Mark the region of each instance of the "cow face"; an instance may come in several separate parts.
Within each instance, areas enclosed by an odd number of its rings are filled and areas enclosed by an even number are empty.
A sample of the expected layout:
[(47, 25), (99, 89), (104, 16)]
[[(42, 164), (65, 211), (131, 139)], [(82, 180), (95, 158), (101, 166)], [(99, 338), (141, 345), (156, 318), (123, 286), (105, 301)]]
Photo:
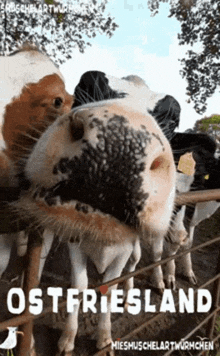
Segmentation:
[[(29, 216), (44, 226), (51, 228), (68, 238), (72, 236), (84, 238), (88, 237), (103, 241), (108, 244), (122, 241), (129, 235), (138, 232), (142, 233), (144, 240), (154, 235), (163, 236), (167, 230), (172, 212), (175, 188), (175, 168), (171, 149), (168, 142), (150, 111), (155, 109), (155, 95), (146, 86), (133, 83), (128, 80), (115, 80), (116, 85), (122, 85), (110, 99), (82, 105), (75, 108), (71, 112), (56, 120), (44, 133), (35, 146), (25, 165), (23, 175), (27, 184), (16, 206), (19, 210), (24, 212), (23, 216)], [(99, 88), (101, 94), (103, 89)]]
[(49, 124), (55, 120), (59, 116), (70, 111), (73, 101), (73, 97), (66, 92), (63, 80), (56, 74), (46, 75), (36, 83), (30, 83), (23, 87), (20, 95), (12, 100), (11, 103), (6, 106), (4, 114), (4, 121), (2, 131), (4, 139), (6, 143), (6, 152), (7, 156), (14, 161), (28, 154), (39, 137)]

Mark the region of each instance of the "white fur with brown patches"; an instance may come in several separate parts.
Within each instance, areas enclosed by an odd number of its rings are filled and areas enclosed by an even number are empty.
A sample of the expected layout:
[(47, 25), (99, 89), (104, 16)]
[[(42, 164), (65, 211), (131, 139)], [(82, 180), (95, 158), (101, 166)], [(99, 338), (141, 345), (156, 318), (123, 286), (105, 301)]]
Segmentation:
[[(141, 112), (151, 110), (155, 107), (155, 103), (162, 99), (165, 95), (162, 93), (153, 92), (141, 78), (133, 75), (120, 79), (107, 75), (106, 74), (106, 78), (108, 79), (110, 87), (118, 92), (124, 92), (128, 94), (130, 103), (129, 104), (130, 108), (136, 109)], [(126, 97), (123, 104), (126, 105)], [(132, 100), (132, 105), (130, 104)]]
[[(88, 104), (73, 112), (59, 119), (49, 127), (39, 140), (29, 158), (24, 172), (31, 183), (30, 192), (25, 192), (16, 206), (21, 213), (37, 219), (38, 223), (50, 229), (55, 229), (64, 238), (74, 237), (74, 233), (80, 238), (81, 244), (69, 243), (72, 263), (72, 286), (82, 290), (87, 288), (87, 276), (86, 261), (88, 257), (92, 259), (100, 273), (104, 273), (103, 283), (120, 275), (125, 264), (129, 260), (129, 270), (133, 271), (140, 258), (140, 250), (139, 235), (141, 235), (143, 243), (150, 243), (152, 261), (160, 261), (163, 245), (163, 238), (168, 228), (173, 207), (175, 188), (175, 168), (172, 153), (168, 142), (152, 116), (147, 113), (147, 108), (152, 109), (156, 96), (147, 88), (148, 93), (146, 97), (146, 85), (144, 89), (127, 98), (110, 100), (105, 102)], [(142, 211), (138, 213), (140, 228), (126, 226), (126, 221), (123, 222), (100, 210), (93, 211), (92, 207), (86, 214), (76, 209), (74, 200), (67, 203), (49, 206), (38, 196), (33, 197), (37, 185), (44, 188), (50, 188), (67, 176), (63, 173), (55, 176), (52, 171), (62, 157), (81, 157), (83, 144), (81, 139), (73, 140), (70, 133), (71, 123), (80, 118), (84, 128), (83, 138), (89, 140), (92, 146), (96, 149), (97, 143), (95, 134), (96, 130), (89, 129), (90, 115), (92, 113), (103, 121), (104, 127), (103, 112), (108, 108), (108, 114), (123, 115), (128, 122), (128, 126), (136, 130), (144, 125), (151, 134), (151, 141), (148, 145), (143, 156), (137, 159), (137, 163), (144, 162), (146, 168), (140, 174), (143, 192), (149, 194), (149, 198), (145, 202)], [(78, 326), (78, 311), (69, 316), (59, 343), (59, 353), (70, 355), (74, 347), (74, 341)], [(111, 334), (110, 311), (101, 315), (98, 327), (98, 334), (97, 347), (101, 348), (111, 341)], [(154, 285), (159, 288), (164, 288), (162, 271), (159, 267), (154, 270)], [(126, 282), (126, 290), (133, 287), (133, 279)], [(136, 86), (142, 87), (144, 83), (137, 81)]]
[(56, 65), (45, 55), (33, 47), (26, 47), (17, 52), (13, 55), (7, 56), (6, 57), (2, 56), (0, 58), (0, 90), (1, 94), (0, 103), (0, 125), (3, 121), (3, 115), (6, 105), (10, 103), (13, 97), (19, 96), (24, 86), (28, 83), (35, 83), (45, 76), (51, 74), (58, 74), (62, 80), (64, 78)]
[(2, 129), (3, 137), (6, 143), (5, 153), (10, 157), (12, 161), (17, 161), (27, 156), (43, 131), (58, 117), (65, 113), (70, 111), (73, 101), (73, 97), (66, 92), (63, 80), (56, 74), (52, 74), (44, 77), (36, 83), (29, 83), (23, 88), (21, 93), (17, 98), (13, 98), (10, 104), (6, 106), (4, 114), (4, 121)]

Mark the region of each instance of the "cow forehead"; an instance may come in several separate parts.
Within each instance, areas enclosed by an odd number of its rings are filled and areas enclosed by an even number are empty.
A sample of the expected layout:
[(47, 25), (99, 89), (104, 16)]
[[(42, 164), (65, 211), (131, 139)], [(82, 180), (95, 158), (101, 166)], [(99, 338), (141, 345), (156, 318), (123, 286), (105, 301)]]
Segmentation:
[[(131, 100), (136, 101), (140, 106), (143, 102), (144, 107), (142, 108), (146, 111), (154, 109), (155, 105), (160, 99), (164, 98), (165, 94), (163, 94), (157, 93), (149, 89), (149, 87), (143, 83), (137, 83), (137, 81), (132, 81), (125, 79), (127, 78), (122, 79), (118, 79), (107, 75), (108, 76), (106, 76), (109, 81), (109, 86), (110, 86), (112, 90), (114, 90), (119, 93), (125, 93), (125, 98), (127, 97)], [(131, 103), (134, 104), (134, 102)]]
[(121, 79), (129, 81), (136, 85), (143, 86), (143, 85), (148, 87), (145, 81), (140, 77), (136, 75), (129, 75)]
[(152, 91), (144, 81), (143, 79), (135, 75), (130, 75), (126, 77), (121, 78), (117, 78), (113, 76), (106, 74), (105, 75), (106, 79), (107, 77), (109, 87), (112, 89), (116, 91), (122, 92), (124, 91), (131, 95), (139, 92), (140, 96), (142, 94), (141, 93), (150, 95), (154, 94), (155, 95), (159, 98), (164, 97), (165, 93), (156, 93)]
[(90, 71), (92, 72), (87, 72), (82, 76), (79, 84), (76, 88), (75, 94), (83, 97), (86, 91), (88, 94), (88, 98), (84, 102), (88, 101), (93, 102), (102, 101), (106, 99), (120, 99), (122, 98), (131, 100), (134, 99), (133, 103), (142, 100), (142, 102), (139, 102), (139, 107), (142, 103), (144, 105), (143, 110), (153, 110), (156, 104), (160, 99), (164, 98), (165, 94), (156, 93), (149, 89), (145, 82), (139, 77), (135, 75), (131, 75), (124, 78), (117, 78), (113, 76), (105, 74), (106, 73), (95, 71)]
[(174, 131), (179, 124), (181, 107), (174, 97), (168, 95), (156, 93), (150, 89), (140, 77), (133, 75), (120, 79), (114, 77), (98, 71), (88, 71), (82, 75), (79, 82), (74, 91), (75, 100), (73, 106), (73, 108), (89, 103), (93, 103), (109, 100), (120, 100), (121, 104), (138, 112), (147, 113), (151, 114), (157, 122), (165, 135), (169, 140), (173, 137)]
[(149, 131), (153, 131), (159, 126), (156, 122), (146, 109), (143, 110), (144, 102), (145, 104), (144, 98), (137, 100), (134, 98), (126, 98), (122, 99), (114, 99), (98, 102), (86, 104), (80, 107), (76, 108), (72, 111), (77, 117), (81, 117), (84, 122), (93, 120), (96, 118), (101, 121), (105, 125), (116, 116), (122, 118), (120, 119), (126, 123), (124, 124), (131, 126), (134, 130), (138, 130), (146, 127)]

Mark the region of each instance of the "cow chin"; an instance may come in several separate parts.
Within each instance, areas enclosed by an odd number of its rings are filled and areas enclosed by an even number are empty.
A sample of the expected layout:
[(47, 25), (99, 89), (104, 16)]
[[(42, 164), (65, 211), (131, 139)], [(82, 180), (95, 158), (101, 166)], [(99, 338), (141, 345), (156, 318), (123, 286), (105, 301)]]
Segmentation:
[(90, 206), (76, 201), (71, 201), (67, 203), (61, 203), (59, 198), (54, 199), (50, 204), (40, 197), (33, 198), (32, 194), (28, 193), (20, 198), (19, 202), (13, 205), (16, 210), (18, 210), (23, 219), (31, 221), (33, 225), (51, 229), (55, 233), (62, 237), (63, 240), (69, 240), (73, 242), (81, 242), (86, 239), (92, 242), (92, 241), (99, 242), (105, 245), (111, 245), (117, 243), (122, 243), (127, 239), (131, 240), (136, 239), (139, 232), (138, 229), (131, 226), (128, 226), (114, 217)]
[(168, 230), (171, 217), (171, 208), (174, 198), (174, 190), (170, 192), (165, 205), (161, 202), (150, 204), (146, 204), (142, 211), (137, 213), (129, 222), (120, 220), (120, 216), (109, 214), (100, 210), (98, 206), (94, 207), (92, 205), (74, 200), (64, 201), (60, 195), (52, 196), (47, 188), (36, 189), (32, 189), (22, 195), (18, 202), (12, 203), (19, 212), (23, 219), (29, 219), (33, 225), (40, 226), (51, 229), (55, 234), (59, 234), (63, 239), (78, 242), (88, 239), (90, 241), (99, 242), (105, 245), (119, 244), (124, 242), (126, 239), (135, 240), (137, 236), (141, 237), (143, 245), (150, 243), (155, 239), (162, 239)]

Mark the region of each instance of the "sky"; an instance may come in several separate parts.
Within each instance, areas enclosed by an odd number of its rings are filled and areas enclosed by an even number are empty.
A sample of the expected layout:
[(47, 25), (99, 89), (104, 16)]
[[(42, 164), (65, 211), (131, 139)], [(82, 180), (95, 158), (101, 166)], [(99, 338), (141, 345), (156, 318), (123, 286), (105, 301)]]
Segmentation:
[(92, 46), (87, 48), (84, 54), (79, 53), (78, 49), (75, 49), (72, 54), (72, 58), (60, 67), (61, 71), (65, 78), (67, 90), (72, 93), (80, 78), (83, 73), (89, 70), (99, 70), (119, 78), (127, 75), (134, 74), (139, 76), (144, 79), (148, 86), (154, 91), (167, 94), (172, 95), (178, 100), (181, 106), (181, 114), (179, 131), (182, 132), (194, 126), (195, 121), (207, 116), (220, 112), (219, 103), (219, 92), (207, 101), (208, 105), (207, 110), (203, 115), (198, 115), (193, 108), (193, 104), (185, 102), (190, 98), (185, 94), (187, 83), (181, 76), (179, 72), (181, 68), (179, 60), (184, 57), (187, 47), (178, 45), (177, 35), (180, 30), (180, 23), (174, 18), (168, 18), (169, 8), (167, 4), (161, 4), (159, 14), (152, 17), (147, 5), (147, 0), (109, 0), (107, 11), (115, 18), (115, 22), (119, 25), (111, 39), (104, 35), (99, 35), (90, 41)]

